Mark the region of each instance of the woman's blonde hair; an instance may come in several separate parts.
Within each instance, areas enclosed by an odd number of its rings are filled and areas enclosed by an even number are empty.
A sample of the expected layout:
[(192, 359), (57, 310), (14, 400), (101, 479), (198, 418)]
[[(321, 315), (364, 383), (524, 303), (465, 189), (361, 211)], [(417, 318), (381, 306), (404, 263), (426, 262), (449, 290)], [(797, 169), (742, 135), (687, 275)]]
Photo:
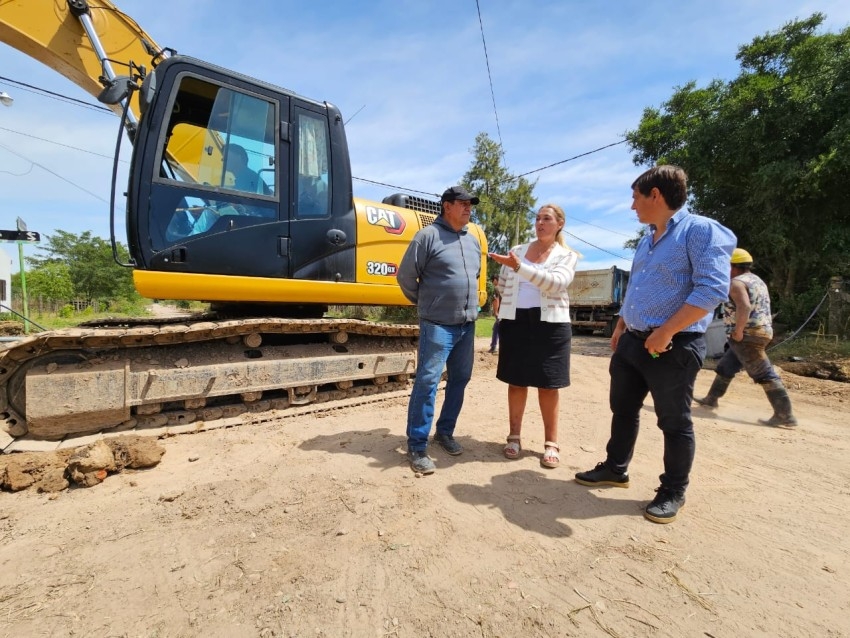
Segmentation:
[(565, 236), (564, 229), (566, 222), (566, 218), (564, 210), (556, 204), (548, 203), (541, 206), (537, 211), (539, 212), (545, 209), (550, 209), (558, 220), (562, 225), (556, 237), (556, 241), (563, 247), (576, 253), (580, 257), (582, 257), (581, 253), (569, 246), (566, 241)]

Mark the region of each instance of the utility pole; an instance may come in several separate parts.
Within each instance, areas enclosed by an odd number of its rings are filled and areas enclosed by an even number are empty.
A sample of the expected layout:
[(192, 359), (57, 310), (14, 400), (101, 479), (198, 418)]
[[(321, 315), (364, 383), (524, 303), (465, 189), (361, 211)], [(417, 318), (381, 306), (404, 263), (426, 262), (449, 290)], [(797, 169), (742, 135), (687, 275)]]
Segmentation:
[[(24, 330), (25, 334), (29, 334), (29, 317), (25, 270), (24, 264), (23, 241), (18, 240), (19, 265), (21, 278), (22, 298), (22, 307), (24, 319)], [(19, 216), (16, 221), (18, 231), (22, 233), (27, 233), (27, 228), (26, 224)]]
[(29, 334), (29, 322), (28, 301), (24, 263), (23, 248), (23, 242), (18, 241), (19, 265), (21, 278), (22, 300), (22, 313), (24, 317), (24, 330), (25, 334)]

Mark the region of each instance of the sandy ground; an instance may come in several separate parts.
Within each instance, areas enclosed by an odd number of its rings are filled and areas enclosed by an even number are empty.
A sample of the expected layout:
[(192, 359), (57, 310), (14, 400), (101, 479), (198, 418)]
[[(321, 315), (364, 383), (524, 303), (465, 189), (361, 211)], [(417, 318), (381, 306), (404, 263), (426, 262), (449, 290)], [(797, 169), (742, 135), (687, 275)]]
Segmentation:
[[(157, 468), (114, 475), (96, 487), (46, 495), (28, 491), (0, 494), (0, 636), (114, 636), (493, 637), (534, 636), (633, 637), (850, 636), (850, 424), (847, 414), (849, 384), (785, 375), (801, 425), (796, 432), (754, 425), (770, 411), (762, 390), (744, 379), (736, 380), (718, 412), (695, 409), (698, 449), (687, 505), (675, 523), (661, 526), (643, 519), (640, 508), (652, 498), (661, 468), (661, 439), (648, 404), (631, 472), (631, 489), (590, 489), (574, 484), (573, 475), (603, 459), (609, 419), (606, 339), (575, 338), (572, 386), (561, 393), (561, 468), (548, 471), (539, 465), (544, 437), (535, 400), (529, 402), (521, 459), (509, 462), (500, 455), (506, 432), (506, 388), (495, 379), (495, 359), (479, 339), (476, 370), (456, 434), (467, 450), (458, 458), (432, 449), (438, 472), (416, 478), (403, 457), (406, 402), (400, 399), (271, 424), (181, 436), (160, 442), (167, 451)], [(704, 370), (698, 380), (698, 392), (705, 393), (714, 373)]]

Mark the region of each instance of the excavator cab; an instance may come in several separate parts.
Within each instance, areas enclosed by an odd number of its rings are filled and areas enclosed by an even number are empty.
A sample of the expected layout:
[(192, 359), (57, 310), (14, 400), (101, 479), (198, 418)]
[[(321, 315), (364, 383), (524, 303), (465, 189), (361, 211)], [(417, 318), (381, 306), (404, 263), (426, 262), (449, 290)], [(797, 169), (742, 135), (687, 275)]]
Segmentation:
[[(163, 61), (144, 79), (140, 99), (141, 116), (135, 136), (127, 205), (127, 234), (130, 253), (137, 269), (155, 274), (162, 291), (149, 296), (169, 298), (169, 282), (188, 274), (338, 282), (355, 282), (356, 223), (347, 145), (341, 116), (333, 105), (306, 99), (284, 89), (179, 54)], [(282, 292), (261, 295), (259, 301), (287, 301), (272, 298)]]

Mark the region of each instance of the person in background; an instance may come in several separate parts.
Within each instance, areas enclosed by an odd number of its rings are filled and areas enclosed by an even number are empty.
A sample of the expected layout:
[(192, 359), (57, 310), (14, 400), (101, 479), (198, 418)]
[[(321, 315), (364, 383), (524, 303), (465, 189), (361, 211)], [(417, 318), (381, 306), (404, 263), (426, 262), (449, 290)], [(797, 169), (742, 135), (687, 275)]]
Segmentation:
[(535, 221), (536, 241), (513, 247), (506, 256), (491, 253), (490, 257), (502, 266), (497, 288), (502, 297), (499, 310), (501, 343), (496, 378), (508, 384), (509, 435), (503, 453), (506, 458), (517, 459), (521, 451), (521, 432), (529, 387), (536, 387), (544, 428), (544, 452), (540, 463), (546, 468), (556, 468), (560, 462), (558, 436), (559, 389), (570, 385), (570, 364), (571, 330), (568, 288), (574, 277), (578, 254), (567, 246), (562, 233), (565, 223), (564, 211), (558, 205), (546, 204), (538, 210)]
[(263, 180), (260, 178), (259, 173), (250, 168), (247, 151), (242, 146), (232, 143), (225, 146), (224, 151), (225, 170), (232, 175), (233, 179), (232, 187), (238, 190), (253, 193), (258, 193), (267, 195), (271, 194), (270, 190)]
[(491, 301), (491, 312), (494, 318), (494, 323), (492, 328), (491, 341), (488, 352), (494, 355), (497, 351), (499, 338), (499, 325), (500, 321), (499, 314), (499, 310), (501, 298), (497, 288), (499, 280), (498, 276), (492, 276), (492, 282), (494, 289), (493, 299)]
[(427, 453), (428, 437), (434, 416), (436, 391), (444, 366), (448, 372), (443, 404), (436, 425), (434, 440), (450, 455), (459, 455), (464, 451), (453, 435), (464, 398), (464, 392), (472, 374), (474, 354), (475, 324), (478, 313), (478, 280), (481, 268), (482, 249), (476, 235), (467, 231), (472, 207), (480, 202), (459, 185), (446, 189), (441, 198), (442, 213), (434, 222), (417, 232), (402, 258), (397, 275), (397, 281), (405, 297), (417, 306), (420, 330), (417, 369), (408, 407), (407, 424), (408, 456), (412, 469), (420, 474), (431, 474), (437, 469)]
[(726, 298), (729, 287), (729, 260), (736, 243), (735, 234), (715, 221), (683, 210), (687, 196), (687, 176), (680, 167), (662, 164), (644, 172), (632, 185), (632, 207), (640, 222), (649, 225), (648, 231), (638, 242), (621, 313), (611, 339), (612, 356), (609, 367), (611, 385), (609, 394), (612, 417), (606, 460), (597, 464), (595, 469), (575, 474), (576, 483), (592, 487), (605, 486), (629, 487), (628, 469), (638, 435), (641, 409), (647, 393), (652, 395), (658, 425), (664, 438), (663, 472), (655, 497), (644, 510), (645, 518), (657, 523), (672, 523), (683, 505), (695, 454), (695, 440), (691, 412), (694, 384), (706, 352), (705, 334), (714, 309)]
[(715, 377), (706, 397), (694, 399), (698, 404), (712, 409), (718, 407), (718, 399), (725, 394), (731, 381), (738, 372), (745, 370), (752, 380), (762, 386), (774, 411), (773, 416), (768, 419), (759, 419), (759, 424), (792, 428), (797, 425), (787, 391), (766, 354), (766, 349), (773, 337), (770, 297), (767, 285), (761, 279), (750, 271), (754, 260), (748, 251), (737, 247), (732, 254), (730, 268), (732, 276), (728, 299), (722, 306), (729, 347), (717, 364)]

